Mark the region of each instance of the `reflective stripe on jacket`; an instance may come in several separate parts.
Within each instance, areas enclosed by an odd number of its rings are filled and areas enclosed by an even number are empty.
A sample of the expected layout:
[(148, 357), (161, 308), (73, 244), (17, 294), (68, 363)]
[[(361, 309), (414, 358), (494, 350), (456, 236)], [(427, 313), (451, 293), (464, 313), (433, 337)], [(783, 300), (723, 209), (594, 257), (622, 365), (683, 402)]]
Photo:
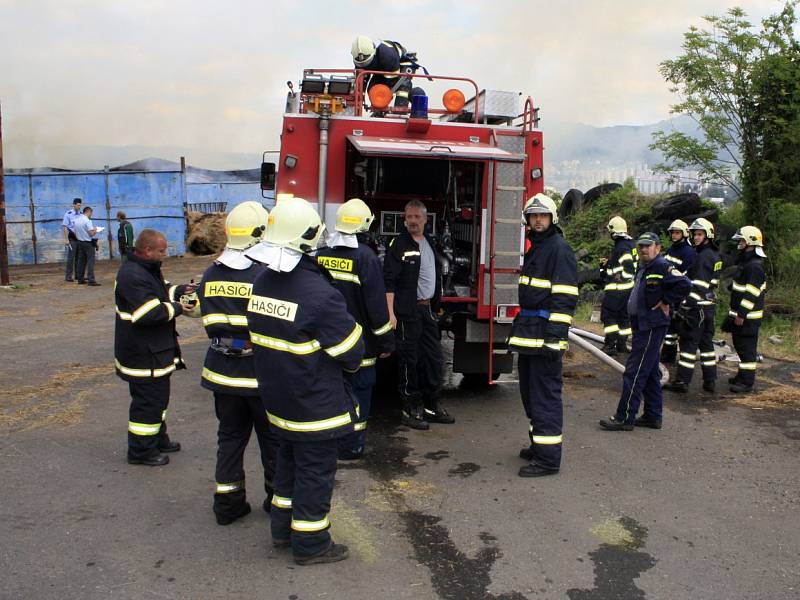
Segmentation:
[(116, 372), (123, 380), (132, 381), (167, 376), (177, 369), (185, 368), (181, 358), (174, 318), (183, 313), (181, 306), (177, 301), (183, 286), (169, 286), (163, 278), (159, 261), (147, 261), (131, 253), (128, 260), (120, 266), (114, 286), (116, 312), (114, 350)]
[(305, 255), (291, 272), (276, 272), (266, 268), (255, 280), (247, 314), (254, 355), (256, 377), (260, 384), (259, 391), (269, 419), (283, 438), (298, 440), (330, 439), (343, 436), (353, 431), (353, 425), (357, 420), (357, 403), (344, 381), (343, 370), (354, 371), (359, 368), (364, 349), (361, 327), (348, 312), (344, 298), (313, 258)]

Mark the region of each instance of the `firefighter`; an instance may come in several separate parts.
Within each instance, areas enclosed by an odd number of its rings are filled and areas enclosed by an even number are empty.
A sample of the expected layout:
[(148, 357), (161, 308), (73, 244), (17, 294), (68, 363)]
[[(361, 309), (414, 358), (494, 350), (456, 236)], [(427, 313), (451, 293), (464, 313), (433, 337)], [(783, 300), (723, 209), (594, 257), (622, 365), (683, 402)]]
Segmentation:
[(715, 389), (716, 373), (716, 356), (713, 341), (715, 331), (716, 301), (715, 290), (719, 283), (718, 278), (722, 265), (714, 239), (715, 235), (714, 225), (704, 218), (697, 218), (689, 228), (697, 256), (686, 274), (691, 281), (692, 290), (673, 318), (679, 332), (679, 355), (677, 372), (673, 381), (665, 385), (664, 389), (679, 393), (686, 393), (692, 378), (699, 347), (704, 391), (713, 393)]
[(520, 468), (519, 477), (537, 477), (558, 473), (561, 464), (563, 415), (562, 388), (562, 356), (568, 345), (567, 340), (578, 298), (577, 265), (573, 251), (557, 227), (558, 220), (556, 204), (544, 194), (537, 194), (525, 204), (523, 217), (529, 229), (528, 236), (532, 245), (526, 253), (518, 287), (520, 311), (513, 323), (508, 345), (510, 351), (519, 354), (518, 365), (521, 399), (528, 419), (530, 444), (521, 450), (519, 456), (530, 463)]
[(280, 438), (271, 511), (271, 529), (274, 547), (292, 547), (295, 562), (302, 565), (340, 561), (348, 557), (348, 547), (331, 542), (329, 512), (337, 464), (338, 438), (352, 433), (358, 418), (358, 406), (342, 371), (354, 372), (359, 368), (364, 350), (361, 327), (348, 312), (344, 297), (333, 285), (329, 276), (309, 254), (315, 250), (323, 228), (319, 215), (307, 201), (296, 198), (279, 202), (270, 215), (264, 239), (271, 247), (260, 244), (247, 254), (259, 260), (265, 255), (267, 268), (255, 281), (248, 307), (247, 317), (254, 353), (256, 377), (268, 420)]
[[(662, 428), (662, 391), (659, 361), (661, 346), (669, 324), (673, 307), (678, 305), (689, 295), (690, 281), (659, 253), (661, 245), (658, 235), (652, 232), (646, 232), (637, 240), (638, 254), (640, 262), (632, 292), (628, 301), (628, 308), (633, 330), (632, 350), (627, 360), (623, 377), (623, 388), (615, 415), (599, 423), (603, 429), (613, 431), (632, 431), (635, 425), (658, 429)], [(636, 415), (643, 396), (644, 398), (644, 415), (637, 419)]]
[(169, 457), (165, 454), (180, 451), (180, 443), (171, 441), (167, 433), (166, 416), (170, 393), (170, 376), (176, 370), (185, 368), (178, 343), (175, 319), (182, 314), (190, 312), (194, 306), (178, 300), (185, 294), (194, 292), (195, 285), (170, 285), (164, 280), (161, 270), (161, 260), (166, 256), (167, 243), (163, 234), (152, 229), (145, 229), (140, 232), (128, 261), (121, 265), (115, 281), (115, 297), (116, 311), (114, 349), (116, 374), (128, 383), (131, 397), (128, 428), (128, 463), (158, 466), (169, 464)]
[(439, 307), (441, 295), (441, 269), (433, 240), (425, 231), (428, 210), (420, 200), (412, 200), (405, 205), (404, 216), (406, 231), (392, 240), (384, 258), (384, 278), (390, 321), (396, 330), (396, 352), (398, 367), (398, 388), (403, 404), (401, 421), (403, 425), (420, 430), (428, 430), (430, 423), (452, 424), (456, 420), (438, 403), (443, 374), (443, 359), (438, 321), (435, 315)]
[(412, 82), (411, 78), (401, 76), (401, 74), (412, 74), (421, 67), (417, 62), (416, 53), (409, 53), (399, 42), (378, 40), (374, 41), (367, 36), (359, 35), (354, 40), (351, 47), (351, 53), (356, 69), (390, 72), (398, 75), (375, 75), (367, 76), (366, 85), (368, 89), (377, 84), (386, 84), (395, 95), (395, 107), (408, 107), (410, 96), (418, 94), (424, 95), (424, 91), (418, 88), (412, 89)]
[(601, 307), (601, 320), (604, 326), (605, 341), (602, 350), (612, 357), (618, 352), (627, 352), (627, 339), (632, 333), (627, 312), (627, 301), (632, 287), (636, 269), (635, 265), (636, 253), (635, 245), (628, 234), (626, 221), (622, 217), (615, 216), (607, 223), (607, 229), (614, 241), (614, 247), (610, 256), (603, 267), (604, 277), (604, 295)]
[[(673, 221), (667, 230), (672, 242), (670, 247), (665, 254), (665, 258), (681, 273), (686, 274), (691, 267), (695, 258), (696, 253), (690, 241), (690, 234), (688, 226), (683, 220), (678, 219)], [(661, 361), (666, 364), (674, 363), (677, 355), (678, 341), (678, 333), (677, 324), (673, 319), (667, 332), (661, 354)]]
[(766, 256), (763, 247), (763, 237), (761, 231), (753, 226), (744, 226), (731, 238), (737, 240), (740, 254), (737, 263), (737, 269), (731, 285), (730, 309), (722, 330), (731, 333), (733, 345), (740, 359), (737, 375), (729, 380), (731, 391), (735, 393), (747, 393), (753, 390), (757, 365), (757, 351), (758, 335), (763, 315), (766, 281), (763, 260)]
[(354, 198), (339, 206), (336, 218), (336, 231), (327, 241), (327, 247), (319, 250), (317, 256), (318, 263), (326, 268), (334, 280), (334, 284), (344, 296), (349, 311), (362, 328), (365, 350), (360, 367), (349, 379), (360, 407), (360, 415), (353, 434), (339, 439), (339, 458), (344, 460), (361, 458), (364, 450), (367, 424), (371, 403), (372, 392), (376, 379), (376, 362), (378, 357), (387, 358), (394, 349), (394, 336), (388, 312), (381, 264), (377, 255), (366, 243), (366, 235), (374, 219), (372, 212), (362, 200)]
[(254, 371), (252, 344), (249, 340), (246, 311), (254, 280), (264, 268), (247, 258), (243, 252), (260, 241), (267, 224), (268, 213), (259, 202), (249, 201), (237, 205), (227, 217), (225, 227), (227, 243), (224, 251), (205, 272), (197, 291), (203, 324), (211, 341), (202, 372), (201, 385), (214, 393), (215, 413), (219, 421), (217, 436), (218, 444), (213, 507), (218, 525), (228, 525), (251, 511), (247, 501), (243, 456), (254, 428), (260, 449), (267, 497), (263, 504), (265, 511), (270, 510), (278, 440), (268, 423), (260, 399)]

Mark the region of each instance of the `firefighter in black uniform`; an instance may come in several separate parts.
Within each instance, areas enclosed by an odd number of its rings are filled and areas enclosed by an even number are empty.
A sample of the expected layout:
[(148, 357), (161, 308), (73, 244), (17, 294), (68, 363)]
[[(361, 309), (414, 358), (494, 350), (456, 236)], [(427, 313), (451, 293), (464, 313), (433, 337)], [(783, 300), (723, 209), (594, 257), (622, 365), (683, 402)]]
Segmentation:
[(752, 391), (755, 381), (755, 374), (757, 366), (757, 351), (758, 335), (763, 313), (766, 288), (766, 280), (763, 260), (766, 256), (763, 249), (763, 237), (761, 231), (753, 226), (744, 226), (731, 238), (737, 240), (740, 253), (737, 263), (738, 267), (731, 285), (730, 309), (722, 330), (731, 332), (733, 344), (740, 360), (737, 374), (729, 381), (731, 391), (735, 393), (746, 393)]
[[(343, 560), (348, 556), (347, 546), (331, 542), (329, 512), (337, 464), (338, 438), (352, 433), (358, 418), (358, 406), (342, 371), (354, 372), (359, 368), (363, 353), (362, 329), (348, 312), (344, 297), (332, 284), (328, 275), (309, 254), (315, 249), (323, 229), (319, 216), (310, 204), (302, 199), (280, 200), (270, 215), (264, 242), (247, 253), (268, 267), (255, 281), (248, 307), (247, 319), (254, 351), (256, 375), (268, 420), (280, 437), (270, 524), (275, 547), (292, 547), (295, 561), (302, 565)], [(278, 254), (263, 259), (261, 249), (266, 256), (274, 249)]]
[(365, 349), (360, 368), (349, 378), (360, 407), (360, 415), (353, 434), (339, 439), (339, 459), (359, 459), (364, 451), (368, 416), (370, 411), (372, 392), (376, 379), (376, 362), (378, 357), (386, 358), (394, 350), (394, 336), (388, 313), (381, 265), (378, 256), (365, 242), (364, 237), (375, 217), (367, 205), (360, 199), (354, 198), (342, 204), (337, 212), (336, 231), (327, 241), (327, 247), (320, 249), (317, 254), (318, 263), (326, 268), (334, 280), (334, 284), (345, 298), (349, 312), (362, 327)]
[[(696, 253), (689, 239), (691, 235), (688, 226), (683, 220), (677, 219), (672, 222), (667, 230), (670, 236), (672, 244), (665, 254), (665, 258), (681, 273), (686, 274), (693, 264)], [(661, 354), (661, 362), (668, 364), (675, 362), (678, 345), (678, 329), (677, 324), (673, 319), (667, 332)]]
[(193, 305), (179, 301), (183, 295), (194, 292), (195, 285), (170, 286), (161, 273), (161, 261), (166, 255), (167, 243), (163, 234), (152, 229), (145, 229), (140, 232), (128, 261), (121, 265), (115, 283), (116, 318), (114, 348), (116, 374), (128, 383), (132, 400), (129, 411), (127, 459), (129, 463), (159, 466), (168, 464), (169, 458), (165, 453), (180, 451), (180, 443), (170, 441), (167, 431), (166, 416), (170, 393), (170, 376), (175, 370), (185, 368), (178, 343), (175, 318), (187, 311), (192, 311)]
[(201, 385), (214, 393), (215, 413), (219, 421), (217, 459), (215, 477), (216, 484), (213, 507), (219, 525), (228, 525), (251, 511), (247, 501), (243, 456), (254, 428), (260, 448), (267, 497), (263, 504), (264, 510), (270, 511), (278, 438), (270, 428), (259, 395), (254, 369), (252, 345), (249, 339), (246, 312), (254, 281), (264, 268), (247, 258), (243, 252), (259, 241), (266, 227), (268, 214), (260, 203), (252, 201), (238, 204), (226, 218), (227, 245), (224, 251), (206, 271), (197, 290), (203, 324), (211, 341), (203, 367)]
[(520, 450), (520, 457), (531, 463), (518, 470), (521, 477), (536, 477), (558, 473), (561, 464), (563, 415), (562, 388), (562, 356), (568, 345), (567, 340), (578, 298), (577, 277), (577, 264), (573, 251), (556, 226), (558, 222), (556, 204), (544, 194), (537, 194), (525, 204), (523, 216), (530, 230), (529, 235), (532, 246), (525, 255), (519, 283), (519, 296), (520, 312), (514, 320), (508, 346), (510, 351), (519, 353), (518, 366), (521, 397), (524, 409), (529, 420), (530, 445)]
[(614, 242), (614, 247), (610, 256), (603, 267), (604, 277), (604, 295), (601, 307), (601, 320), (604, 326), (605, 341), (602, 350), (612, 357), (618, 352), (627, 352), (627, 340), (631, 333), (630, 322), (627, 312), (627, 301), (632, 288), (636, 269), (636, 248), (627, 230), (627, 222), (621, 217), (615, 216), (607, 223), (607, 228)]
[(409, 53), (399, 42), (378, 40), (374, 42), (371, 38), (360, 34), (352, 43), (351, 52), (354, 64), (357, 69), (376, 71), (384, 71), (398, 75), (370, 75), (366, 84), (367, 89), (378, 84), (386, 84), (395, 95), (395, 107), (408, 107), (410, 96), (418, 94), (424, 95), (424, 91), (418, 88), (412, 90), (412, 78), (402, 77), (402, 74), (413, 74), (417, 69), (422, 68), (417, 62), (416, 53)]
[(698, 218), (690, 226), (696, 257), (687, 274), (692, 284), (691, 292), (673, 317), (679, 331), (679, 354), (677, 371), (674, 380), (663, 387), (667, 390), (685, 394), (692, 379), (698, 348), (703, 376), (703, 389), (707, 392), (713, 393), (715, 389), (716, 373), (716, 356), (713, 341), (715, 331), (716, 301), (715, 290), (719, 283), (719, 272), (723, 267), (714, 241), (715, 233), (713, 224), (703, 218)]
[[(652, 232), (646, 232), (636, 241), (640, 263), (628, 304), (633, 330), (632, 349), (625, 366), (622, 393), (614, 416), (599, 422), (603, 429), (613, 431), (632, 431), (635, 425), (661, 430), (663, 401), (659, 360), (662, 343), (667, 330), (674, 307), (678, 305), (689, 295), (690, 281), (660, 254), (661, 244), (658, 235)], [(638, 420), (635, 416), (644, 397), (644, 414)]]
[(404, 218), (407, 231), (392, 240), (384, 258), (384, 277), (390, 321), (396, 329), (396, 354), (398, 366), (398, 387), (402, 402), (402, 424), (415, 429), (428, 430), (430, 422), (447, 424), (454, 423), (454, 418), (438, 403), (443, 374), (443, 360), (438, 321), (435, 315), (438, 310), (441, 296), (441, 274), (433, 240), (425, 231), (427, 220), (427, 210), (423, 203), (413, 199), (405, 207)]

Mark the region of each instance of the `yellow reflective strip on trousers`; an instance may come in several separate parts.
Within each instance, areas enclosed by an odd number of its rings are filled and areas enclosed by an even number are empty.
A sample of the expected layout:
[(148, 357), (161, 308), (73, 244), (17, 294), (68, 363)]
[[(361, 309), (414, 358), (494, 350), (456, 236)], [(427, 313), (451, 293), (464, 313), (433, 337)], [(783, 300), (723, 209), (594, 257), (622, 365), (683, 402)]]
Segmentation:
[(619, 331), (619, 325), (615, 324), (604, 327), (604, 333), (608, 334), (609, 333), (614, 333)]
[(391, 331), (392, 329), (391, 322), (387, 322), (386, 324), (381, 327), (372, 331), (377, 336), (383, 335)]
[(292, 529), (299, 532), (314, 532), (323, 530), (329, 527), (330, 523), (327, 514), (323, 519), (316, 521), (305, 521), (292, 519), (291, 526)]
[(552, 286), (551, 282), (548, 280), (539, 279), (531, 277), (527, 277), (526, 285), (533, 287), (544, 289), (550, 289)]
[(240, 490), (245, 489), (245, 481), (238, 481), (240, 482), (224, 483), (216, 482), (216, 493), (221, 494), (229, 493)]
[(365, 430), (367, 426), (367, 422), (359, 422), (354, 425), (354, 431), (361, 431)]
[(155, 298), (146, 302), (138, 308), (132, 313), (132, 322), (135, 322), (140, 319), (145, 315), (151, 310), (161, 304), (161, 301)]
[(362, 328), (357, 322), (352, 332), (340, 343), (330, 348), (325, 348), (325, 352), (332, 357), (336, 357), (347, 352), (354, 347), (360, 338), (362, 333)]
[(748, 363), (744, 363), (744, 362), (739, 364), (739, 369), (744, 370), (756, 370), (757, 366), (757, 362)]
[(140, 369), (125, 367), (115, 358), (115, 367), (122, 373), (134, 377), (160, 377), (171, 373), (176, 370), (176, 367), (178, 359), (176, 359), (174, 364), (162, 369)]
[(301, 355), (310, 354), (319, 350), (321, 346), (317, 340), (311, 340), (307, 342), (295, 343), (280, 339), (268, 337), (251, 331), (250, 334), (251, 341), (255, 344), (271, 349), (281, 351), (288, 352)]
[(277, 495), (273, 495), (271, 504), (279, 508), (286, 509), (292, 509), (292, 502), (291, 498), (282, 497)]
[(202, 378), (214, 383), (231, 387), (253, 389), (257, 389), (258, 385), (256, 378), (237, 378), (231, 377), (217, 373), (205, 367), (204, 366), (202, 373)]
[(375, 365), (378, 359), (374, 358), (366, 358), (368, 359), (363, 359), (360, 364), (360, 367), (370, 367)]
[(617, 291), (622, 291), (626, 290), (633, 289), (634, 285), (634, 281), (630, 281), (626, 282), (617, 284), (617, 288), (616, 286)]
[(548, 321), (568, 324), (571, 324), (573, 319), (572, 315), (561, 313), (551, 313)]
[(301, 432), (309, 432), (322, 431), (346, 425), (352, 422), (350, 414), (346, 413), (327, 419), (316, 421), (299, 422), (286, 420), (267, 411), (267, 417), (270, 423), (280, 428), (288, 431)]
[(513, 336), (509, 338), (508, 346), (515, 345), (523, 347), (534, 348), (540, 348), (544, 345), (544, 341), (545, 340), (541, 339), (514, 337)]
[(551, 290), (553, 294), (565, 294), (578, 296), (579, 292), (578, 287), (570, 285), (560, 284), (553, 284)]
[(687, 362), (682, 360), (678, 360), (678, 365), (682, 366), (688, 369), (694, 369), (694, 362)]
[(246, 315), (214, 313), (213, 313), (202, 316), (202, 324), (205, 326), (222, 323), (237, 326), (247, 327), (248, 326)]
[(130, 313), (122, 311), (117, 307), (115, 305), (116, 314), (123, 320), (129, 321), (132, 320), (132, 316)]
[(631, 328), (627, 328), (625, 329), (621, 329), (619, 330), (619, 334), (622, 336), (627, 336), (632, 334), (632, 330)]
[(532, 440), (534, 444), (547, 445), (552, 445), (561, 444), (563, 440), (563, 435), (548, 436), (536, 435), (532, 435)]
[(134, 435), (149, 436), (157, 435), (160, 431), (162, 425), (160, 422), (156, 424), (148, 424), (132, 422), (129, 421), (128, 426), (128, 431)]

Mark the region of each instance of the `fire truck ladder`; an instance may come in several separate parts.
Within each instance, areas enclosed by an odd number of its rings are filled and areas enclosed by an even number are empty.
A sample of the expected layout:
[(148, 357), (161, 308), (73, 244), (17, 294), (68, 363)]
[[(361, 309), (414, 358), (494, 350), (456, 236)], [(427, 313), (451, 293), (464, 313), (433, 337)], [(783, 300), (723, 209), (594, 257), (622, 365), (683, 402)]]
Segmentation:
[[(497, 318), (498, 298), (502, 304), (517, 304), (518, 279), (521, 268), (524, 249), (521, 238), (522, 214), (526, 193), (525, 176), (528, 171), (527, 157), (523, 163), (515, 163), (492, 161), (491, 170), (491, 195), (488, 213), (490, 224), (489, 238), (488, 291), (489, 320), (488, 347), (488, 385), (494, 385), (493, 370), (495, 352), (502, 354), (508, 351), (504, 349), (495, 350), (494, 325)], [(521, 126), (517, 128), (492, 130), (492, 141), (498, 146), (510, 151), (526, 155), (525, 148), (526, 133), (532, 130), (536, 116), (532, 101), (529, 97), (525, 104)]]

